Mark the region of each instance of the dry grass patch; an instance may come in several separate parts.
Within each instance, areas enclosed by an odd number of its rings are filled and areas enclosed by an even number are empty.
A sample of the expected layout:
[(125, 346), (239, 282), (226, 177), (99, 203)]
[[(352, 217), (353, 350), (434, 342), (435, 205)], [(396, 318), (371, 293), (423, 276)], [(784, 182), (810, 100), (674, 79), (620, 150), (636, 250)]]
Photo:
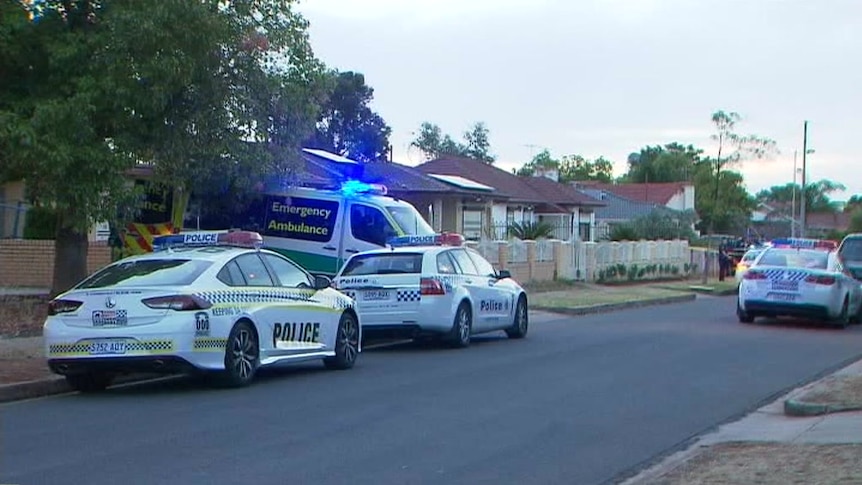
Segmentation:
[(712, 446), (667, 474), (649, 483), (660, 485), (729, 485), (744, 484), (771, 485), (862, 484), (862, 444), (819, 445), (815, 444), (755, 443), (724, 443)]
[(837, 376), (830, 376), (819, 382), (807, 392), (795, 399), (801, 402), (817, 404), (825, 404), (845, 406), (862, 406), (862, 376), (858, 375), (841, 375)]
[(36, 358), (10, 359), (0, 358), (0, 385), (38, 380), (57, 376), (50, 371), (44, 358), (40, 357)]
[(573, 308), (586, 307), (598, 305), (640, 301), (680, 296), (680, 292), (672, 290), (647, 286), (603, 287), (584, 287), (567, 291), (555, 291), (531, 295), (530, 299), (532, 308)]
[(14, 337), (40, 335), (47, 313), (47, 297), (33, 296), (0, 296), (0, 337)]

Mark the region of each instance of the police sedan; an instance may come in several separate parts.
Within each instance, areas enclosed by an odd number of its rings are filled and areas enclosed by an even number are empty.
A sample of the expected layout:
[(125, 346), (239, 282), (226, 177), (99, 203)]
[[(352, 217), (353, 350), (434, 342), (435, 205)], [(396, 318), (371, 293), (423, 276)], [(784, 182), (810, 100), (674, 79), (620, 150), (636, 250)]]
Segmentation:
[(101, 269), (70, 290), (51, 301), (44, 331), (46, 357), (51, 371), (65, 376), (70, 386), (85, 393), (105, 389), (118, 374), (133, 372), (202, 372), (229, 386), (242, 386), (250, 383), (259, 367), (321, 358), (328, 369), (352, 368), (360, 352), (361, 328), (352, 300), (330, 287), (331, 281), (324, 276), (313, 276), (277, 253), (259, 249), (263, 238), (255, 232), (180, 233), (155, 239), (153, 253), (126, 258)]
[(843, 328), (853, 321), (858, 321), (862, 312), (862, 294), (859, 283), (843, 272), (831, 270), (828, 264), (832, 250), (830, 246), (809, 244), (777, 244), (764, 250), (757, 258), (753, 266), (745, 272), (740, 287), (737, 305), (737, 316), (741, 323), (752, 323), (758, 316), (791, 316), (818, 319)]
[(503, 330), (511, 339), (525, 338), (528, 330), (528, 301), (524, 289), (512, 279), (508, 271), (496, 271), (490, 263), (476, 251), (463, 246), (463, 238), (455, 233), (430, 236), (404, 236), (390, 241), (390, 248), (363, 252), (350, 257), (333, 281), (337, 288), (355, 300), (357, 310), (361, 316), (363, 328), (369, 335), (385, 331), (412, 337), (431, 336), (444, 341), (455, 347), (466, 347), (470, 345), (472, 335)]

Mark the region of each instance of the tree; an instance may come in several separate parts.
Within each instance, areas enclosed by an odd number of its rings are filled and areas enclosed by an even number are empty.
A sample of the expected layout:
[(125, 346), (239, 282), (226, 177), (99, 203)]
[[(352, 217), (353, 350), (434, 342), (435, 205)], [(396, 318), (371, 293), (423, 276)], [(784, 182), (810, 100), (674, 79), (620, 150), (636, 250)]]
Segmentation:
[(690, 181), (694, 174), (696, 164), (701, 160), (702, 150), (691, 145), (685, 146), (676, 142), (660, 146), (648, 146), (643, 148), (637, 153), (633, 153), (628, 157), (629, 170), (623, 177), (624, 181), (631, 183), (661, 183)]
[(514, 171), (518, 176), (532, 176), (543, 170), (554, 170), (558, 172), (558, 180), (563, 183), (568, 183), (576, 181), (597, 181), (609, 184), (613, 179), (613, 163), (601, 156), (594, 160), (589, 160), (580, 155), (568, 155), (559, 160), (552, 157), (548, 150), (544, 150), (535, 155), (531, 161)]
[(707, 190), (695, 190), (695, 209), (700, 217), (699, 229), (705, 231), (710, 228), (721, 233), (738, 233), (747, 227), (751, 212), (756, 208), (757, 202), (745, 189), (743, 176), (738, 172), (730, 170), (724, 170), (719, 175), (720, 179), (716, 183), (715, 162), (710, 159), (705, 159), (697, 165), (694, 180), (694, 186), (707, 188), (719, 186), (719, 199), (714, 199), (714, 192)]
[(658, 240), (689, 239), (695, 236), (691, 226), (694, 222), (695, 216), (690, 211), (678, 212), (663, 208), (659, 208), (646, 215), (637, 218), (627, 223), (614, 226), (609, 237), (612, 241), (631, 240)]
[(857, 209), (862, 208), (862, 195), (857, 194), (850, 197), (845, 204), (844, 208), (844, 212), (848, 212), (849, 213), (853, 212)]
[(389, 140), (392, 131), (380, 115), (373, 111), (369, 105), (373, 99), (374, 90), (366, 85), (364, 75), (356, 72), (333, 72), (331, 76), (332, 88), (321, 110), (321, 114), (312, 137), (306, 142), (306, 146), (325, 150), (360, 161), (386, 161), (390, 151)]
[(154, 166), (159, 181), (168, 183), (186, 197), (192, 186), (208, 187), (215, 181), (235, 183), (261, 171), (288, 166), (299, 157), (297, 146), (308, 134), (317, 116), (314, 95), (322, 69), (308, 45), (305, 20), (292, 10), (292, 0), (245, 2), (162, 0), (86, 0), (76, 1), (44, 0), (33, 7), (9, 0), (0, 1), (0, 129), (0, 179), (25, 178), (32, 204), (52, 208), (58, 216), (53, 292), (64, 291), (86, 275), (87, 234), (95, 221), (114, 220), (118, 209), (131, 194), (124, 174), (137, 163), (146, 162)]
[[(810, 212), (837, 212), (838, 208), (835, 203), (830, 197), (832, 193), (845, 190), (845, 186), (833, 181), (824, 179), (811, 184), (806, 184), (805, 196), (806, 206)], [(789, 184), (774, 186), (760, 191), (755, 195), (758, 202), (775, 205), (778, 211), (789, 217), (793, 214), (790, 207), (795, 198), (797, 207), (801, 206), (802, 192), (800, 184), (788, 183)]]
[(489, 130), (483, 122), (476, 122), (464, 135), (465, 143), (458, 142), (448, 134), (444, 134), (438, 125), (428, 122), (423, 122), (420, 126), (418, 132), (414, 133), (414, 139), (411, 143), (411, 147), (416, 147), (424, 153), (427, 161), (449, 155), (476, 159), (488, 163), (493, 163), (495, 158), (490, 151)]

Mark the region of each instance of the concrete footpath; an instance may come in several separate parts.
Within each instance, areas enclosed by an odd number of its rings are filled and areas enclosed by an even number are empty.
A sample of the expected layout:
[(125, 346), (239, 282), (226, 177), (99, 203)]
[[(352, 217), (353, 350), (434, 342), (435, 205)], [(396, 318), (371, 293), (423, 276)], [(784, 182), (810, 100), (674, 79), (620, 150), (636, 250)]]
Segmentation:
[(659, 482), (661, 477), (679, 467), (709, 447), (720, 443), (747, 442), (800, 444), (862, 444), (862, 411), (850, 411), (829, 413), (815, 416), (795, 416), (788, 413), (788, 403), (798, 407), (808, 405), (802, 397), (813, 389), (839, 376), (862, 376), (862, 359), (830, 375), (794, 390), (738, 420), (721, 426), (716, 430), (701, 436), (685, 450), (672, 454), (657, 464), (622, 482), (625, 485), (644, 485)]

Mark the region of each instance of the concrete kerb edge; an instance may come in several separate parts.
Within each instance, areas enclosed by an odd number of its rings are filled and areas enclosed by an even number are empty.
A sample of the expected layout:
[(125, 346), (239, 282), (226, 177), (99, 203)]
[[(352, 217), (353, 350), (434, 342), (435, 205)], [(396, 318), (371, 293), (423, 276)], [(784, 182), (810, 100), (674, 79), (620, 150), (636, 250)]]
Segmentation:
[(818, 416), (833, 413), (862, 410), (862, 404), (856, 405), (845, 405), (825, 403), (813, 403), (801, 401), (793, 399), (787, 399), (784, 403), (784, 413), (789, 416), (805, 417), (814, 416)]
[[(0, 385), (0, 403), (4, 403), (73, 392), (73, 390), (62, 377), (50, 377), (43, 379)], [(145, 375), (131, 375), (118, 377), (112, 385), (113, 386), (135, 383), (153, 380), (165, 376)]]
[(532, 305), (530, 309), (544, 311), (554, 313), (572, 315), (576, 316), (609, 312), (619, 310), (685, 302), (695, 300), (698, 296), (693, 293), (689, 294), (648, 299), (619, 303), (604, 304), (573, 308), (563, 307), (552, 307)]

